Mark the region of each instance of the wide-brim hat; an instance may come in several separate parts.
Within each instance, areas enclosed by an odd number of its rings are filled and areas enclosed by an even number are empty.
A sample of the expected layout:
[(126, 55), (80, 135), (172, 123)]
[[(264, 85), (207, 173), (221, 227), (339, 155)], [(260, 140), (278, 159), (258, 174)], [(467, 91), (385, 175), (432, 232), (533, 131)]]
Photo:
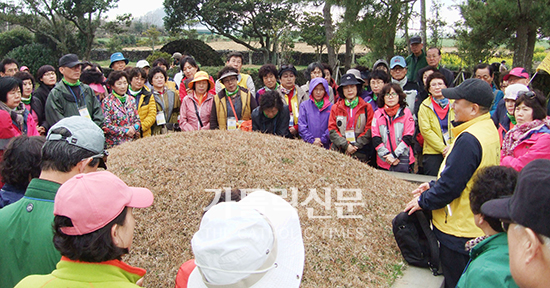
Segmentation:
[(214, 87), (215, 84), (214, 83), (210, 78), (207, 72), (203, 71), (199, 71), (195, 73), (193, 80), (189, 82), (188, 86), (190, 89), (194, 89), (194, 83), (205, 80), (203, 81), (208, 81), (209, 85), (210, 88)]
[(114, 52), (110, 57), (110, 66), (109, 66), (111, 69), (113, 62), (123, 61), (127, 64), (129, 63), (129, 59), (125, 58), (121, 52)]
[[(188, 287), (217, 287), (211, 283), (205, 284), (206, 278), (212, 278), (208, 282), (216, 281), (217, 285), (224, 284), (224, 288), (237, 287), (263, 288), (278, 287), (298, 288), (301, 284), (305, 258), (305, 254), (299, 218), (295, 208), (279, 196), (272, 193), (261, 190), (252, 193), (239, 202), (228, 202), (217, 204), (205, 213), (198, 232), (193, 237), (192, 246), (197, 266), (189, 276)], [(259, 247), (263, 250), (250, 249), (250, 246)], [(261, 243), (274, 244), (265, 247)], [(263, 259), (267, 259), (263, 264)]]
[(354, 74), (350, 73), (346, 74), (344, 74), (341, 79), (341, 82), (337, 90), (341, 98), (344, 98), (344, 94), (343, 89), (345, 86), (352, 85), (356, 85), (357, 87), (357, 95), (360, 95), (362, 86), (364, 82), (362, 79), (357, 79), (357, 78)]

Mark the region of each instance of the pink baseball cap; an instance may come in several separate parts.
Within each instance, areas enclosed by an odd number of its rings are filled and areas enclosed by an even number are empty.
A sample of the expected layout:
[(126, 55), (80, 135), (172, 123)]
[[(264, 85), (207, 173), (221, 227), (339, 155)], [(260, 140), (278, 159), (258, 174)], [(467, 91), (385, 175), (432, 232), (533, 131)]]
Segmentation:
[(516, 77), (528, 79), (529, 78), (529, 74), (526, 69), (525, 69), (521, 67), (517, 67), (510, 70), (509, 74), (505, 75), (503, 78), (504, 82), (508, 80), (510, 76), (516, 76)]
[(71, 219), (73, 227), (62, 227), (61, 231), (68, 235), (84, 235), (95, 231), (103, 227), (112, 221), (122, 212), (125, 207), (142, 208), (149, 207), (153, 202), (153, 195), (151, 191), (145, 188), (129, 187), (119, 178), (110, 172), (106, 171), (101, 171), (84, 174), (79, 174), (71, 178), (60, 187), (56, 195), (54, 202), (54, 215), (67, 217)]

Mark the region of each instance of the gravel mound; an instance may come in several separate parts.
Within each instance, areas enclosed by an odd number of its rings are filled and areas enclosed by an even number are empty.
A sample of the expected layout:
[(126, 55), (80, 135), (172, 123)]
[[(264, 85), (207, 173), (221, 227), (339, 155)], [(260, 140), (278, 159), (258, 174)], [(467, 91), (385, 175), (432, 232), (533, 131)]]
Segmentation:
[[(174, 287), (175, 276), (180, 265), (193, 257), (190, 245), (191, 238), (197, 230), (205, 208), (211, 203), (215, 189), (250, 189), (259, 188), (279, 194), (296, 207), (300, 216), (306, 254), (302, 287), (388, 287), (394, 280), (404, 262), (394, 241), (391, 228), (391, 221), (404, 207), (416, 185), (404, 182), (339, 153), (328, 151), (300, 141), (256, 133), (217, 131), (202, 131), (161, 135), (123, 144), (110, 150), (108, 168), (131, 186), (146, 187), (153, 191), (156, 198), (152, 207), (135, 211), (137, 224), (132, 248), (129, 256), (124, 260), (133, 265), (147, 269), (145, 287)], [(318, 197), (313, 197), (312, 188)]]

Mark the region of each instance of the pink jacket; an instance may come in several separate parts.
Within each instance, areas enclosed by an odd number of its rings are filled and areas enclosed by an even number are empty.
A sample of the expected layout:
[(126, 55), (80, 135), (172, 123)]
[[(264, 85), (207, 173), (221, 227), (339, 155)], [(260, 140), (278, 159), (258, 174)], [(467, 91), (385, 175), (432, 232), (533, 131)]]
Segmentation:
[(409, 161), (409, 165), (415, 162), (414, 154), (412, 148), (412, 140), (415, 130), (414, 119), (409, 109), (405, 107), (405, 108), (399, 110), (396, 116), (392, 119), (386, 114), (384, 109), (379, 109), (374, 112), (374, 116), (372, 122), (372, 130), (373, 144), (377, 152), (377, 163), (379, 167), (388, 170), (390, 166), (382, 157), (388, 154), (393, 150), (397, 157), (401, 155), (408, 155)]
[(504, 156), (501, 151), (501, 166), (508, 166), (513, 168), (518, 171), (521, 171), (522, 168), (530, 162), (536, 159), (550, 159), (550, 136), (549, 132), (544, 132), (534, 133), (528, 138), (524, 140), (513, 150), (514, 156)]
[[(214, 95), (210, 93), (207, 94), (206, 98), (203, 103), (199, 107), (198, 101), (194, 93), (185, 96), (181, 104), (180, 111), (179, 124), (182, 131), (204, 130), (208, 130), (210, 127), (210, 116), (212, 108)], [(202, 129), (199, 121), (197, 117), (197, 111), (195, 108), (195, 104), (198, 109), (198, 113), (202, 122)]]

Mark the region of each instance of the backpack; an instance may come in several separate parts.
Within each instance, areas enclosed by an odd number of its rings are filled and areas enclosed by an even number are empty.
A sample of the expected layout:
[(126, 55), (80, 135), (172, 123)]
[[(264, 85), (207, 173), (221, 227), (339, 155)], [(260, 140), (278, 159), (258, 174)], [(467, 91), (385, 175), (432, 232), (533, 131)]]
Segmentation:
[(434, 276), (441, 275), (440, 271), (439, 248), (437, 240), (430, 226), (429, 221), (423, 211), (417, 211), (410, 215), (406, 212), (402, 212), (395, 217), (392, 221), (393, 234), (400, 250), (405, 260), (411, 265), (426, 268), (430, 268)]

